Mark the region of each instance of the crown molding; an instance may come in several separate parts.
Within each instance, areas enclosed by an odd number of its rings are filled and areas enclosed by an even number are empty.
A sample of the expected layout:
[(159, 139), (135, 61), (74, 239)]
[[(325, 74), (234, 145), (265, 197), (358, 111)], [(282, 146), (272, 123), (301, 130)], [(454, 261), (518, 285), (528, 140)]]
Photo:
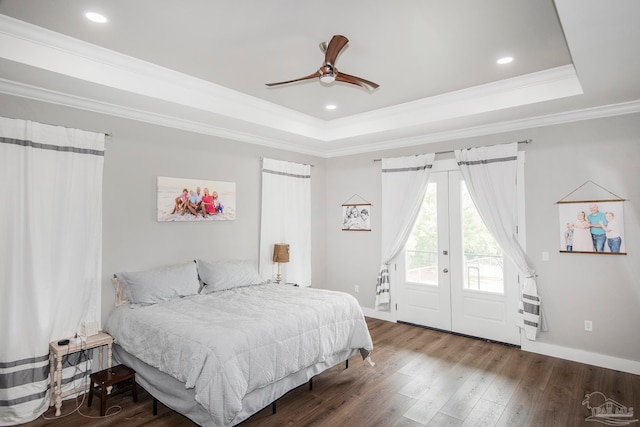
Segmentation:
[(207, 122), (189, 120), (167, 115), (91, 99), (20, 83), (0, 78), (0, 93), (47, 103), (59, 106), (73, 108), (156, 125), (248, 143), (321, 157), (325, 156), (324, 152), (306, 147), (299, 144), (283, 141), (233, 129), (215, 126)]
[(416, 126), (580, 94), (582, 90), (573, 65), (568, 65), (431, 97), (340, 119), (326, 121), (175, 71), (0, 14), (0, 57), (13, 61), (85, 81), (221, 116), (244, 121), (299, 137), (328, 142)]
[(212, 125), (208, 123), (199, 122), (95, 100), (20, 83), (0, 78), (0, 93), (83, 110), (198, 133), (320, 157), (327, 158), (421, 145), (520, 130), (629, 114), (640, 113), (640, 101), (634, 101), (527, 118), (441, 132), (427, 133), (414, 137), (398, 139), (391, 139), (359, 146), (351, 146), (334, 150), (320, 147), (312, 148), (296, 142), (289, 142), (260, 135)]
[(624, 103), (614, 104), (570, 111), (515, 120), (492, 123), (485, 125), (447, 131), (430, 133), (408, 138), (386, 140), (375, 143), (368, 143), (364, 146), (354, 146), (333, 150), (328, 150), (324, 153), (327, 158), (367, 153), (377, 151), (423, 145), (431, 143), (442, 142), (475, 137), (491, 135), (507, 132), (537, 128), (588, 120), (640, 113), (640, 101), (636, 100)]
[[(442, 132), (428, 133), (418, 136), (357, 145), (353, 144), (333, 150), (321, 143), (342, 140), (370, 135), (539, 102), (582, 94), (582, 88), (572, 64), (402, 104), (327, 122), (233, 90), (125, 55), (0, 14), (0, 57), (30, 66), (145, 97), (165, 101), (178, 107), (186, 107), (221, 117), (252, 124), (265, 129), (265, 133), (215, 125), (209, 122), (185, 119), (179, 117), (107, 102), (8, 80), (0, 78), (0, 92), (20, 97), (203, 134), (327, 158), (425, 144), (583, 120), (638, 112), (640, 108), (637, 101), (622, 104), (610, 105)], [(282, 139), (265, 136), (274, 130), (286, 136)]]
[(462, 117), (583, 94), (582, 88), (572, 64), (525, 75), (447, 93), (399, 105), (331, 121), (329, 126), (327, 140), (335, 140), (432, 123)]
[(0, 57), (23, 64), (112, 88), (228, 117), (239, 119), (264, 126), (314, 139), (323, 139), (324, 121), (266, 101), (235, 91), (213, 83), (129, 56), (0, 14)]

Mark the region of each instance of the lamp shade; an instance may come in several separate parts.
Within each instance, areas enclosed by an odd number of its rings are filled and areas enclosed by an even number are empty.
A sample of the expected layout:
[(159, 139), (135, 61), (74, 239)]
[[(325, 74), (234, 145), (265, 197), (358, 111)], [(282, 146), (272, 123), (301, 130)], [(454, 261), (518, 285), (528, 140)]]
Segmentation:
[(274, 247), (273, 258), (273, 262), (282, 263), (288, 263), (289, 261), (289, 245), (287, 244), (275, 244)]

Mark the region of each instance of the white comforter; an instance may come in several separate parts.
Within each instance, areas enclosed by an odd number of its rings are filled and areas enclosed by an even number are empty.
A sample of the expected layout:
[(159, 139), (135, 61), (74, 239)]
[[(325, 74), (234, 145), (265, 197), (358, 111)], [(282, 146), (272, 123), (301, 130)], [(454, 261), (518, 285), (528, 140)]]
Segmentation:
[(116, 308), (109, 317), (105, 329), (123, 349), (145, 362), (185, 383), (186, 388), (195, 388), (196, 400), (208, 410), (215, 425), (228, 426), (242, 407), (242, 399), (247, 393), (281, 379), (296, 371), (323, 361), (330, 356), (351, 349), (360, 349), (364, 358), (372, 351), (372, 342), (361, 310), (355, 298), (345, 293), (283, 285), (267, 284), (183, 298), (145, 307), (131, 308), (127, 305)]

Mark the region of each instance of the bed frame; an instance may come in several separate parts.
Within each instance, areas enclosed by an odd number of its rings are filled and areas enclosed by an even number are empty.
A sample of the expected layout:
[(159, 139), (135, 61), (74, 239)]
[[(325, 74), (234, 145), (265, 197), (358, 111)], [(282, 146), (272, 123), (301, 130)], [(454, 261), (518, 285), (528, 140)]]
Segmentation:
[[(187, 389), (183, 383), (147, 364), (125, 351), (115, 343), (113, 347), (113, 356), (116, 361), (135, 370), (136, 374), (136, 382), (144, 388), (154, 399), (154, 416), (157, 411), (157, 401), (190, 419), (201, 426), (214, 426), (213, 420), (207, 410), (195, 400), (195, 393), (193, 389)], [(348, 369), (348, 359), (361, 352), (356, 348), (333, 356), (327, 360), (292, 374), (268, 386), (253, 391), (246, 395), (242, 402), (242, 409), (232, 421), (230, 425), (236, 425), (268, 406), (272, 404), (272, 409), (275, 414), (277, 400), (289, 391), (308, 382), (311, 390), (312, 386), (312, 377), (344, 361)]]

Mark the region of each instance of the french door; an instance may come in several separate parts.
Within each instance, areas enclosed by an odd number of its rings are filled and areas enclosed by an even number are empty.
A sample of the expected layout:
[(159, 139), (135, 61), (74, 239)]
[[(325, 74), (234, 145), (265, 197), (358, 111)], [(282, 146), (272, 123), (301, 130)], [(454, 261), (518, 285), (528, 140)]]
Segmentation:
[(428, 187), (419, 216), (403, 253), (398, 256), (395, 274), (398, 283), (397, 304), (397, 319), (401, 321), (513, 344), (520, 344), (519, 330), (516, 326), (516, 319), (518, 295), (517, 274), (515, 268), (502, 254), (501, 250), (482, 222), (468, 193), (462, 176), (454, 162), (442, 162), (430, 175)]

